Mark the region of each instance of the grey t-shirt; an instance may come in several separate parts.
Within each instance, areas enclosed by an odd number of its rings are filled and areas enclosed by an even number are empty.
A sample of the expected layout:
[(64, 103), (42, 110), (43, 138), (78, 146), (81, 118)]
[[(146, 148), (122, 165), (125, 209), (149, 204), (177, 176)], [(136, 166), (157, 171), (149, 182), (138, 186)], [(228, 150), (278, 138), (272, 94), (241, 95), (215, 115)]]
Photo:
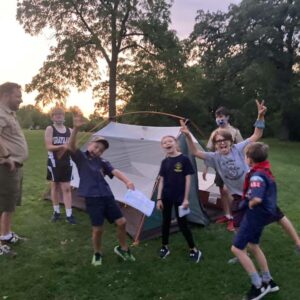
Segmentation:
[(223, 155), (217, 152), (206, 152), (205, 155), (204, 161), (206, 165), (215, 169), (219, 174), (224, 182), (224, 183), (229, 190), (231, 194), (243, 195), (243, 187), (245, 176), (249, 169), (249, 168), (245, 161), (244, 150), (246, 146), (251, 143), (248, 138), (246, 140), (232, 146), (231, 150), (227, 155)]

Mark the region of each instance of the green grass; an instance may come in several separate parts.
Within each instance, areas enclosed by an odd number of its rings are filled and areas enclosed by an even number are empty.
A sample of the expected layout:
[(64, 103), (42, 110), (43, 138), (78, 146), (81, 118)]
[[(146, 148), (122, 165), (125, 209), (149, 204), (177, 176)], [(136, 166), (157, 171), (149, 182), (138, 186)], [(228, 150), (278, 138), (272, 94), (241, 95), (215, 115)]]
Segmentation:
[[(14, 231), (28, 237), (28, 241), (13, 247), (18, 253), (18, 258), (0, 257), (0, 299), (47, 299), (66, 300), (103, 299), (108, 300), (145, 299), (170, 300), (189, 299), (230, 300), (241, 299), (249, 287), (249, 280), (240, 265), (228, 265), (227, 260), (231, 257), (230, 248), (232, 237), (221, 225), (211, 225), (205, 228), (193, 227), (194, 237), (205, 256), (204, 261), (197, 265), (192, 264), (188, 261), (186, 247), (182, 235), (178, 233), (171, 236), (171, 254), (166, 261), (160, 261), (157, 257), (157, 251), (160, 245), (160, 239), (143, 242), (132, 250), (137, 259), (135, 263), (120, 262), (112, 250), (116, 243), (114, 226), (107, 224), (103, 240), (104, 248), (104, 260), (101, 268), (95, 268), (90, 265), (92, 254), (89, 219), (85, 213), (76, 210), (75, 215), (80, 224), (72, 226), (64, 222), (53, 224), (49, 221), (52, 212), (51, 203), (42, 200), (42, 196), (48, 186), (45, 179), (46, 169), (46, 153), (43, 143), (43, 131), (27, 131), (26, 134), (30, 150), (30, 157), (25, 166), (23, 206), (17, 209), (14, 219)], [(273, 277), (280, 286), (280, 292), (274, 295), (268, 295), (265, 299), (299, 299), (300, 257), (294, 253), (294, 245), (278, 225), (272, 224), (266, 229), (262, 239), (262, 246), (268, 258)], [(267, 140), (271, 147), (270, 158), (278, 184), (280, 206), (294, 223), (299, 232), (300, 211), (298, 195), (300, 167), (300, 143), (283, 143), (273, 140)]]

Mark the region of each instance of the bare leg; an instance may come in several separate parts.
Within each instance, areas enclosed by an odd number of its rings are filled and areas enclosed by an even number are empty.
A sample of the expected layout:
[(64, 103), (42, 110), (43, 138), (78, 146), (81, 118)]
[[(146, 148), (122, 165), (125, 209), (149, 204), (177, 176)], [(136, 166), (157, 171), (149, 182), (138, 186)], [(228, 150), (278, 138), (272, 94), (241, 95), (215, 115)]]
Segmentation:
[(103, 231), (103, 226), (93, 226), (92, 229), (92, 241), (93, 245), (94, 253), (101, 253), (102, 247), (102, 242), (101, 244)]
[(70, 182), (61, 182), (60, 185), (62, 192), (63, 199), (64, 203), (66, 209), (71, 209), (72, 207), (72, 200), (71, 189)]
[(127, 251), (128, 249), (127, 239), (126, 230), (126, 219), (123, 217), (118, 219), (115, 222), (117, 226), (117, 237), (120, 245), (123, 250)]
[(10, 233), (11, 231), (12, 213), (13, 212), (2, 212), (1, 217), (1, 222), (0, 226), (1, 230), (1, 235), (6, 235)]
[(221, 200), (225, 216), (231, 216), (230, 206), (231, 200), (231, 196), (226, 186), (222, 186), (224, 187), (220, 187), (220, 192)]
[(300, 248), (300, 239), (298, 234), (296, 230), (290, 220), (285, 216), (284, 217), (280, 219), (278, 223), (281, 225), (281, 226), (292, 239), (298, 248), (299, 246)]
[(53, 206), (59, 205), (59, 201), (60, 195), (59, 190), (60, 192), (59, 187), (59, 183), (55, 182), (51, 182), (51, 198)]
[(239, 249), (234, 246), (232, 246), (231, 249), (232, 253), (236, 256), (243, 267), (248, 274), (256, 273), (257, 271), (252, 261), (248, 255), (247, 254), (246, 249), (240, 250), (242, 249)]
[(248, 243), (248, 248), (250, 251), (254, 256), (259, 266), (261, 271), (264, 272), (269, 272), (269, 269), (267, 261), (265, 256), (259, 245), (255, 244)]

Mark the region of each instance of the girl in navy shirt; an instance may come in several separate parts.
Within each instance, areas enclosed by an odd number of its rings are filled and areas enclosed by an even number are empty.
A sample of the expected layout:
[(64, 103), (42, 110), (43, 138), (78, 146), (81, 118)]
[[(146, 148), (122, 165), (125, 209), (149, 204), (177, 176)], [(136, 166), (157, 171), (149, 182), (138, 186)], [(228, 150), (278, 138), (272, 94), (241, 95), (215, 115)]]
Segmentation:
[(186, 216), (179, 217), (179, 206), (183, 206), (183, 209), (187, 209), (189, 205), (189, 195), (191, 179), (191, 175), (194, 171), (189, 158), (179, 152), (176, 138), (172, 136), (164, 136), (161, 141), (161, 145), (165, 152), (167, 157), (162, 161), (159, 175), (160, 175), (158, 188), (157, 203), (157, 208), (162, 211), (162, 246), (160, 250), (160, 256), (163, 260), (171, 253), (168, 246), (169, 240), (169, 234), (173, 205), (174, 207), (178, 225), (186, 240), (190, 249), (190, 253), (189, 255), (191, 260), (197, 263), (200, 261), (201, 256), (201, 252), (196, 248), (191, 231), (188, 227)]

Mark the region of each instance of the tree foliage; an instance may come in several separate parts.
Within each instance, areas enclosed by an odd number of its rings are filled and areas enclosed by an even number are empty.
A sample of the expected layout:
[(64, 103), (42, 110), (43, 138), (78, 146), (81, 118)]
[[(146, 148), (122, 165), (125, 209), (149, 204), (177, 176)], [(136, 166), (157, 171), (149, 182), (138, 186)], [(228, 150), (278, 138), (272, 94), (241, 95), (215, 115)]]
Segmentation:
[(251, 111), (249, 115), (249, 101), (258, 98), (265, 99), (272, 115), (279, 117), (274, 123), (281, 124), (281, 129), (284, 136), (294, 139), (300, 139), (300, 125), (295, 132), (296, 121), (300, 116), (295, 111), (300, 109), (299, 63), (300, 55), (299, 51), (300, 21), (300, 2), (291, 0), (243, 0), (240, 5), (232, 5), (227, 13), (206, 13), (199, 10), (196, 24), (191, 38), (194, 44), (195, 58), (199, 58), (199, 63), (204, 67), (206, 76), (215, 82), (218, 87), (219, 96), (215, 98), (215, 107), (220, 103), (233, 107), (240, 107), (244, 116), (244, 120), (253, 115)]
[[(118, 64), (134, 56), (136, 49), (143, 49), (148, 52), (149, 47), (155, 48), (159, 46), (160, 38), (156, 31), (161, 32), (161, 28), (167, 29), (170, 21), (169, 14), (170, 5), (163, 0), (61, 0), (18, 0), (17, 18), (27, 33), (37, 35), (46, 29), (52, 31), (56, 44), (50, 48), (50, 52), (43, 66), (27, 87), (27, 91), (38, 90), (37, 101), (46, 104), (55, 100), (64, 101), (70, 92), (70, 87), (75, 87), (81, 90), (92, 88), (96, 97), (109, 96), (103, 99), (108, 101), (109, 117), (115, 116), (116, 111), (117, 87), (117, 70)], [(101, 73), (103, 59), (107, 63), (108, 69), (108, 83), (102, 83), (100, 78), (105, 79)], [(100, 106), (104, 107), (103, 102)]]

